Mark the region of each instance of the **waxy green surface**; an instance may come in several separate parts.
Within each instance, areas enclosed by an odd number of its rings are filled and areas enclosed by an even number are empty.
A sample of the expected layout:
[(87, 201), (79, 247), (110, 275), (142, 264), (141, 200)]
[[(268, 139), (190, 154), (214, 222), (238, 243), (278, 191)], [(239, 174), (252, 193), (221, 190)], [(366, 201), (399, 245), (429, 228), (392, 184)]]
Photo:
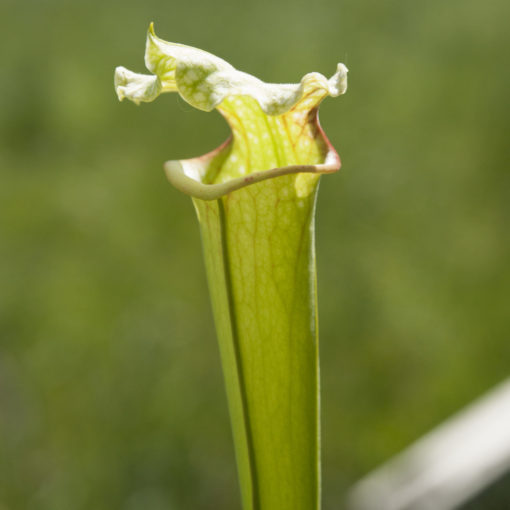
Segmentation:
[(145, 61), (153, 75), (139, 75), (120, 67), (116, 71), (116, 89), (120, 99), (127, 98), (137, 103), (154, 100), (161, 92), (176, 91), (193, 106), (208, 111), (217, 108), (232, 128), (232, 137), (210, 154), (192, 160), (167, 162), (165, 168), (170, 181), (192, 197), (200, 224), (209, 286), (220, 347), (233, 430), (244, 510), (314, 510), (320, 507), (320, 469), (319, 384), (314, 237), (314, 216), (316, 196), (320, 174), (337, 171), (341, 162), (317, 123), (317, 108), (325, 96), (342, 94), (346, 88), (346, 67), (339, 63), (335, 76), (328, 80), (320, 73), (309, 73), (297, 84), (268, 84), (237, 70), (219, 58), (197, 49), (166, 42), (156, 37), (151, 25), (148, 35)]

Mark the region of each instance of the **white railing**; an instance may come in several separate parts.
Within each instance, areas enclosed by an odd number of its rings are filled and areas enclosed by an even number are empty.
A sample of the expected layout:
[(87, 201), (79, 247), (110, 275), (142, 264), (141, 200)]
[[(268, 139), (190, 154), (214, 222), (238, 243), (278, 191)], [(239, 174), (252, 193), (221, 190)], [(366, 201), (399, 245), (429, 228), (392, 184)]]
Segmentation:
[(459, 507), (510, 470), (510, 378), (416, 442), (407, 449), (359, 481), (350, 492), (348, 510), (451, 510)]

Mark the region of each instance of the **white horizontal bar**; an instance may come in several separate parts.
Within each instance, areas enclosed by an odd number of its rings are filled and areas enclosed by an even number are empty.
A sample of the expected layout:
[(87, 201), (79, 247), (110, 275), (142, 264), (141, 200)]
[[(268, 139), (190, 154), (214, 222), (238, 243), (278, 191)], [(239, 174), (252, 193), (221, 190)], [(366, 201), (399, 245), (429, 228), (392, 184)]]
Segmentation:
[(356, 484), (349, 494), (349, 510), (453, 510), (495, 481), (510, 468), (510, 378), (429, 433), (398, 455), (368, 475)]

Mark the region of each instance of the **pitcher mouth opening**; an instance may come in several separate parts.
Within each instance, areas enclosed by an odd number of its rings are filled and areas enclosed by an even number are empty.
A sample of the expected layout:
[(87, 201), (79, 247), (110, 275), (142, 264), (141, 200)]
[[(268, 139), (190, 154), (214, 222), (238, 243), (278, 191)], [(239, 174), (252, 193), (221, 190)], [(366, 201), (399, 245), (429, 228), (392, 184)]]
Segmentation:
[(320, 125), (317, 112), (315, 118), (315, 126), (327, 148), (323, 163), (311, 164), (291, 165), (272, 168), (265, 170), (253, 172), (245, 176), (234, 178), (222, 183), (210, 183), (204, 182), (207, 170), (213, 162), (221, 163), (229, 154), (233, 140), (232, 135), (218, 147), (210, 152), (198, 157), (184, 160), (170, 160), (164, 163), (164, 170), (168, 180), (178, 190), (192, 197), (208, 201), (218, 199), (236, 190), (270, 179), (286, 175), (297, 174), (330, 174), (339, 171), (341, 167), (341, 161), (340, 157), (327, 137)]

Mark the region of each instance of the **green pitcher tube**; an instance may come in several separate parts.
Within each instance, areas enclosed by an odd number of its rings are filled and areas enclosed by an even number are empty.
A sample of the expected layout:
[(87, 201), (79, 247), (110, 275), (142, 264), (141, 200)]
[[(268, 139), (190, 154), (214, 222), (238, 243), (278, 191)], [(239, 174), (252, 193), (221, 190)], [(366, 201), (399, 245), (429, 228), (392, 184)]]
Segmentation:
[(206, 111), (217, 109), (230, 125), (232, 135), (223, 145), (209, 154), (189, 160), (167, 162), (164, 167), (168, 178), (177, 188), (191, 196), (200, 224), (205, 263), (229, 405), (244, 510), (318, 510), (320, 506), (320, 412), (316, 277), (314, 238), (314, 213), (320, 174), (336, 172), (341, 167), (339, 158), (318, 123), (318, 106), (327, 95), (336, 96), (345, 92), (347, 69), (341, 63), (330, 80), (318, 73), (306, 74), (299, 84), (268, 84), (237, 70), (219, 58), (197, 49), (164, 41), (156, 37), (151, 25), (148, 35), (145, 62), (152, 75), (142, 75), (117, 67), (115, 80), (117, 95), (137, 102), (152, 101), (162, 92), (177, 91), (189, 104)]

